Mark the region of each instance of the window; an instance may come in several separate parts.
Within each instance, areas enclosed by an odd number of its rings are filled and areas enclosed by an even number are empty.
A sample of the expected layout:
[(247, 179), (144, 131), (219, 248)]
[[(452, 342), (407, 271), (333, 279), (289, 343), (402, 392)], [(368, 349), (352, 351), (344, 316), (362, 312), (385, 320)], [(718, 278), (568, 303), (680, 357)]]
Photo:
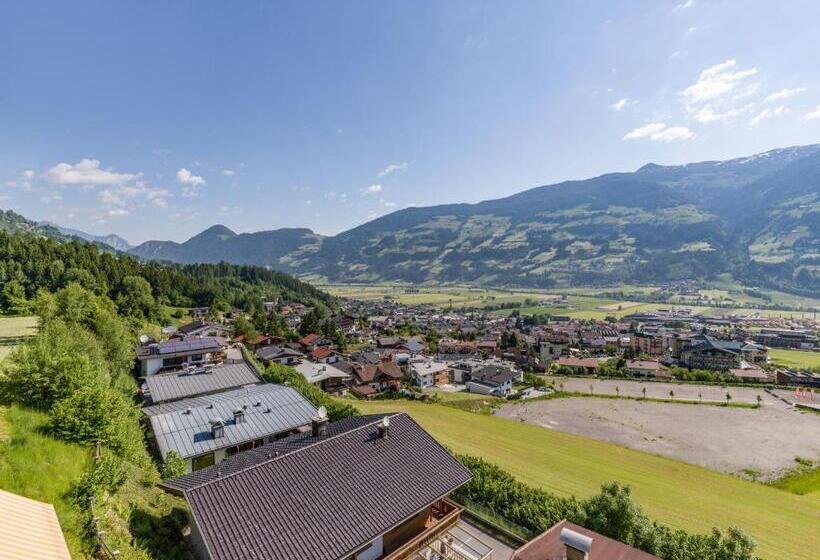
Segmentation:
[(192, 458), (192, 471), (196, 471), (213, 465), (215, 464), (215, 457), (213, 452), (209, 453)]

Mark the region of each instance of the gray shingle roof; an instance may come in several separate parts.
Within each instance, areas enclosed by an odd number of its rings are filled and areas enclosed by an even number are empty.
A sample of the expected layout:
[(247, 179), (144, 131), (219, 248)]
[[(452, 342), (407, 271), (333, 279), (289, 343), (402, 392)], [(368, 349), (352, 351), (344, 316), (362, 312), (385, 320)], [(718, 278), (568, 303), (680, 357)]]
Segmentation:
[[(170, 450), (174, 450), (184, 458), (196, 456), (208, 452), (286, 431), (309, 424), (317, 409), (299, 393), (290, 387), (273, 384), (265, 384), (201, 397), (176, 401), (143, 408), (143, 412), (149, 416), (158, 445), (163, 457)], [(215, 440), (211, 434), (211, 422), (214, 418), (224, 422), (224, 436)], [(233, 411), (244, 408), (245, 421), (237, 424), (233, 419)]]
[(341, 560), (468, 481), (471, 473), (406, 414), (390, 415), (389, 438), (379, 438), (377, 429), (382, 416), (351, 419), (342, 424), (329, 426), (332, 435), (322, 438), (300, 435), (238, 455), (216, 466), (163, 484), (169, 490), (183, 493), (189, 503), (212, 560), (284, 559), (293, 560)]
[(244, 386), (258, 384), (260, 380), (251, 367), (244, 362), (219, 365), (212, 368), (202, 368), (191, 373), (185, 372), (176, 372), (149, 376), (145, 379), (145, 383), (151, 403), (159, 403), (215, 393)]

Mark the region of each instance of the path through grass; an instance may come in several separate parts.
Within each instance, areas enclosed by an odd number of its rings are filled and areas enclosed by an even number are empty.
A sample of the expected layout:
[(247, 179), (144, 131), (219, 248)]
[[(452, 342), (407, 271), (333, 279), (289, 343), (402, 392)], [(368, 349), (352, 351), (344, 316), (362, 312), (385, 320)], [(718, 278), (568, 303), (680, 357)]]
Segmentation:
[(692, 465), (594, 440), (491, 416), (468, 413), (449, 406), (406, 401), (360, 401), (355, 405), (366, 413), (406, 411), (441, 442), (456, 452), (480, 456), (506, 469), (522, 481), (560, 495), (588, 496), (598, 492), (603, 481), (617, 480), (632, 485), (637, 501), (655, 518), (674, 527), (699, 532), (709, 532), (713, 526), (737, 526), (753, 536), (758, 543), (758, 555), (768, 559), (816, 560), (815, 552), (820, 549), (820, 494), (797, 495)]

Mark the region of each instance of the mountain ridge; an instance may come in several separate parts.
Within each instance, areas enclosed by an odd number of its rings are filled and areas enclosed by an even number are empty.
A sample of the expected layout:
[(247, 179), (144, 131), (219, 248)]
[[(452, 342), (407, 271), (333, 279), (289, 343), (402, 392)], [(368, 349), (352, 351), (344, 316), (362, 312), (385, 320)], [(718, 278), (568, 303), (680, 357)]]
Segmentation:
[(306, 228), (289, 228), (237, 234), (225, 226), (214, 226), (184, 242), (149, 241), (128, 251), (142, 258), (185, 262), (227, 262), (262, 265), (296, 274), (311, 275), (332, 281), (369, 282), (395, 280), (413, 282), (440, 281), (540, 287), (575, 284), (592, 285), (708, 279), (725, 273), (763, 285), (813, 293), (820, 292), (820, 144), (775, 149), (749, 156), (668, 166), (649, 163), (632, 172), (607, 173), (596, 177), (538, 186), (499, 199), (401, 209), (332, 236), (321, 236)]

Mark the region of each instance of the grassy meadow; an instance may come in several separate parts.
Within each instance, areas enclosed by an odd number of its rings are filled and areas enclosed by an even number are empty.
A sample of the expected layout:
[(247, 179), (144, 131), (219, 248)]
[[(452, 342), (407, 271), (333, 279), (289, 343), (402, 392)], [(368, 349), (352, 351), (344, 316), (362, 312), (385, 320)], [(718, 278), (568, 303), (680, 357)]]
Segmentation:
[(70, 491), (88, 465), (91, 455), (88, 449), (78, 445), (58, 441), (44, 434), (44, 427), (47, 421), (46, 415), (13, 405), (0, 407), (0, 489), (52, 504), (55, 508), (72, 557), (77, 559), (90, 557), (82, 540), (83, 526), (80, 513), (71, 502)]
[(19, 341), (21, 337), (31, 336), (35, 334), (37, 323), (37, 317), (0, 317), (0, 361), (7, 356)]
[(769, 350), (769, 356), (772, 361), (777, 364), (785, 367), (802, 368), (820, 368), (820, 352), (807, 351), (784, 349), (773, 348)]
[(454, 407), (406, 401), (357, 401), (356, 406), (364, 413), (406, 411), (436, 438), (455, 452), (480, 456), (506, 469), (522, 481), (560, 495), (588, 496), (597, 492), (604, 481), (618, 480), (632, 486), (636, 499), (655, 518), (673, 527), (706, 533), (713, 526), (738, 526), (756, 539), (760, 557), (768, 559), (814, 560), (816, 551), (820, 548), (820, 534), (815, 530), (820, 524), (820, 493), (799, 495), (669, 459), (586, 438), (486, 415), (465, 412)]

